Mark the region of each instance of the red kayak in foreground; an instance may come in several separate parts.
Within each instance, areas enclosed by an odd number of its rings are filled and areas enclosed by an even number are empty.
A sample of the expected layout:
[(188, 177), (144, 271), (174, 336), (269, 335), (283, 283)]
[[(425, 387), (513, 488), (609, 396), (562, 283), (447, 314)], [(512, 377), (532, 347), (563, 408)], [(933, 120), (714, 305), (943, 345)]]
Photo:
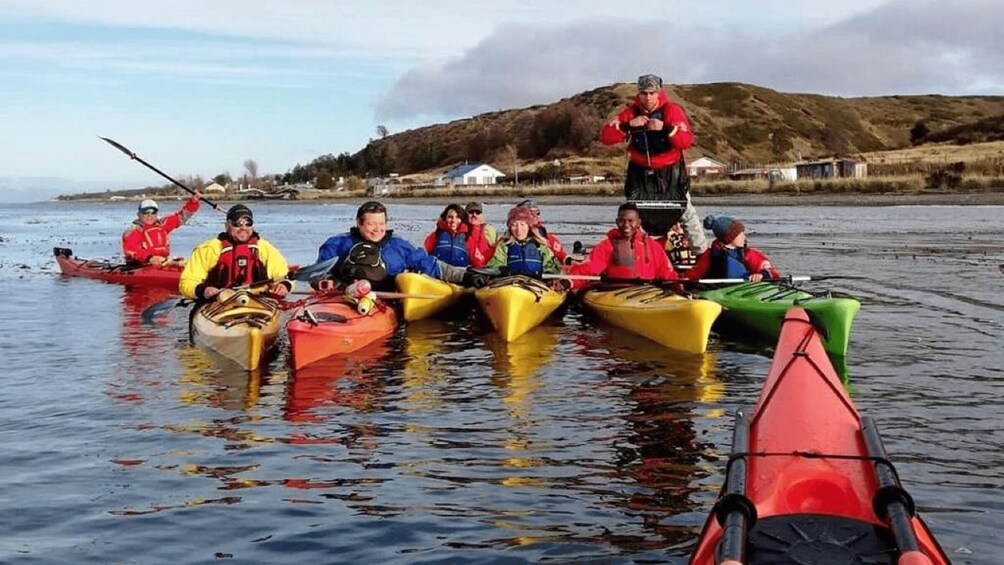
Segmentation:
[(139, 286), (157, 287), (173, 290), (177, 293), (182, 268), (173, 266), (165, 267), (150, 265), (139, 266), (93, 260), (86, 260), (73, 257), (72, 249), (56, 247), (54, 251), (55, 258), (62, 274), (68, 276), (76, 276), (120, 284)]
[(751, 414), (738, 414), (723, 490), (702, 532), (690, 564), (820, 563), (942, 564), (951, 562), (915, 511), (913, 500), (900, 484), (896, 472), (887, 457), (873, 419), (860, 416), (827, 358), (820, 337), (804, 310), (796, 307), (786, 313), (771, 369)]

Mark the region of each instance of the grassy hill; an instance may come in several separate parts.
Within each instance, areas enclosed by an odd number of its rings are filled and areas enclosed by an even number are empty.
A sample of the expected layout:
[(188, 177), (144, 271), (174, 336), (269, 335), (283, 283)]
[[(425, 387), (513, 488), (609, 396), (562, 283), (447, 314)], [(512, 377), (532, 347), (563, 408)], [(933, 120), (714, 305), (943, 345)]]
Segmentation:
[[(667, 94), (687, 111), (696, 135), (696, 144), (688, 153), (690, 160), (706, 154), (724, 162), (751, 165), (786, 162), (828, 155), (862, 156), (912, 147), (912, 142), (971, 143), (1004, 138), (1004, 96), (946, 96), (936, 95), (847, 98), (781, 92), (740, 82), (666, 86)], [(623, 167), (624, 147), (605, 148), (596, 141), (601, 125), (631, 100), (637, 90), (633, 84), (616, 84), (591, 90), (547, 105), (487, 113), (468, 118), (397, 133), (370, 142), (364, 149), (352, 156), (350, 161), (364, 166), (405, 175), (424, 172), (432, 175), (463, 161), (486, 161), (512, 176), (515, 152), (521, 171), (528, 171), (560, 158), (564, 174), (621, 174)]]

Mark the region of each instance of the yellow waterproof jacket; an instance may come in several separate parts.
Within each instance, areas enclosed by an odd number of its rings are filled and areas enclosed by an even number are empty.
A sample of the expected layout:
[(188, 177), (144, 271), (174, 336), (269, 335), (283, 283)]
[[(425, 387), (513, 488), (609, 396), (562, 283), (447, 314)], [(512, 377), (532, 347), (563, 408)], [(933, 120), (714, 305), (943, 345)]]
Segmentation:
[[(206, 281), (210, 271), (215, 267), (221, 254), (222, 246), (221, 239), (213, 238), (198, 245), (193, 251), (182, 272), (179, 284), (179, 291), (185, 298), (196, 299), (196, 288)], [(269, 279), (276, 282), (286, 279), (289, 269), (287, 261), (278, 249), (266, 240), (259, 237), (257, 241), (259, 259), (266, 267)]]

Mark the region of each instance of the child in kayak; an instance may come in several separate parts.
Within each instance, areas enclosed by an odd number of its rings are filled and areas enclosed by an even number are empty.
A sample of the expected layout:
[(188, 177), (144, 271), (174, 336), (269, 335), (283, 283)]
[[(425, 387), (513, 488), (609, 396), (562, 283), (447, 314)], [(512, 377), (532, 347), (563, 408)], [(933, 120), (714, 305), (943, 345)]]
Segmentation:
[(525, 206), (517, 206), (510, 210), (507, 220), (508, 232), (505, 238), (499, 240), (494, 249), (492, 257), (487, 263), (486, 268), (498, 268), (505, 267), (510, 275), (521, 274), (539, 278), (545, 273), (555, 274), (561, 272), (561, 267), (546, 239), (532, 226), (535, 218), (530, 208)]
[(427, 236), (424, 242), (424, 248), (427, 253), (448, 264), (459, 267), (466, 267), (471, 265), (467, 242), (469, 229), (467, 212), (458, 204), (448, 204), (441, 213), (436, 225), (436, 229)]
[[(641, 218), (636, 204), (629, 202), (620, 205), (617, 212), (616, 227), (608, 231), (605, 239), (594, 246), (585, 262), (573, 265), (569, 269), (569, 273), (575, 275), (604, 275), (610, 279), (635, 280), (677, 280), (679, 277), (671, 265), (663, 245), (653, 238), (647, 235), (641, 227)], [(576, 280), (570, 287), (579, 288), (585, 285), (585, 281)]]
[(729, 216), (717, 215), (708, 215), (703, 222), (704, 227), (712, 230), (716, 238), (709, 249), (699, 256), (693, 268), (686, 272), (686, 278), (693, 280), (704, 278), (729, 279), (745, 279), (751, 282), (758, 282), (765, 279), (775, 279), (781, 277), (770, 261), (760, 250), (748, 246), (744, 223)]
[(156, 201), (149, 199), (143, 200), (138, 207), (137, 218), (122, 235), (122, 249), (127, 263), (137, 265), (184, 266), (184, 258), (171, 259), (169, 233), (184, 224), (198, 211), (200, 204), (200, 194), (196, 191), (193, 196), (176, 212), (161, 219), (158, 215), (159, 207)]

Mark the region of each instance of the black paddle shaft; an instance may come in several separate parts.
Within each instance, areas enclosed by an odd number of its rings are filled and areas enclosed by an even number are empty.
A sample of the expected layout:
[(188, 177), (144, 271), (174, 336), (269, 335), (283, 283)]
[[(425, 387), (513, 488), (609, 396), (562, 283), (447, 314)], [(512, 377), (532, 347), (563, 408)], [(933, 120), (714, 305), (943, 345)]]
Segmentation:
[[(137, 161), (177, 186), (185, 190), (191, 194), (195, 195), (196, 191), (188, 187), (139, 157), (138, 155), (119, 143), (109, 138), (98, 136), (103, 140), (115, 147), (127, 155), (132, 159)], [(211, 201), (200, 195), (199, 199), (218, 211), (223, 212), (217, 203)]]
[(873, 500), (873, 509), (878, 517), (889, 522), (899, 552), (919, 551), (919, 545), (911, 524), (911, 517), (915, 511), (914, 503), (909, 494), (900, 484), (894, 468), (887, 458), (887, 454), (875, 423), (871, 417), (861, 417), (861, 431), (870, 458), (872, 459), (879, 488)]

